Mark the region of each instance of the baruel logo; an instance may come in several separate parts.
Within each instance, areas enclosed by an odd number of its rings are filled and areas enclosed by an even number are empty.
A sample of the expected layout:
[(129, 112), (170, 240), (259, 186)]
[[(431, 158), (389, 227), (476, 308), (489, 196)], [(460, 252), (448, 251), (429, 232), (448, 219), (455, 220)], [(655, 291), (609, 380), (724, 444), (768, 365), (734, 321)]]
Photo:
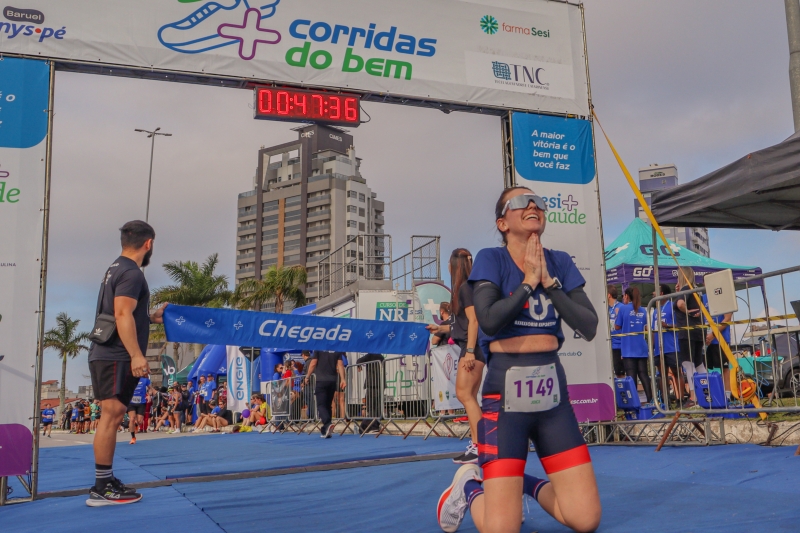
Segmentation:
[(38, 37), (38, 41), (42, 43), (45, 39), (52, 38), (62, 40), (67, 33), (65, 25), (59, 29), (47, 27), (36, 27), (28, 23), (39, 25), (43, 24), (45, 19), (44, 15), (41, 11), (30, 9), (23, 9), (7, 6), (3, 8), (3, 15), (5, 19), (12, 22), (0, 22), (0, 31), (6, 34), (8, 39), (12, 39), (20, 36), (31, 36)]
[(499, 23), (497, 19), (490, 15), (485, 15), (480, 20), (480, 27), (483, 32), (489, 35), (495, 35), (500, 31), (517, 35), (521, 35), (548, 38), (550, 37), (550, 30), (533, 27), (520, 26), (504, 23), (506, 22)]
[(9, 20), (19, 22), (27, 22), (37, 24), (42, 24), (45, 19), (44, 14), (40, 11), (33, 9), (23, 9), (10, 6), (6, 6), (3, 10), (4, 17)]

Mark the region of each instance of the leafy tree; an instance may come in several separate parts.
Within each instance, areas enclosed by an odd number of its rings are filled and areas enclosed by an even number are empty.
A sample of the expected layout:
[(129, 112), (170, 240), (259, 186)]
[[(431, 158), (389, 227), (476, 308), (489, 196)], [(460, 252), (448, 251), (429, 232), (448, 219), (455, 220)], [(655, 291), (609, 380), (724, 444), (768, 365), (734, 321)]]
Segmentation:
[(261, 280), (249, 279), (240, 283), (234, 294), (233, 301), (236, 306), (243, 309), (260, 309), (267, 303), (274, 302), (276, 313), (282, 313), (285, 302), (294, 302), (296, 308), (305, 303), (306, 298), (301, 288), (307, 283), (307, 271), (301, 264), (289, 267), (279, 267), (273, 266), (269, 268)]
[(56, 326), (44, 333), (43, 347), (57, 350), (62, 360), (62, 367), (61, 382), (59, 400), (59, 412), (63, 411), (65, 401), (67, 358), (75, 358), (83, 351), (88, 351), (89, 347), (86, 343), (89, 339), (89, 332), (83, 332), (78, 333), (77, 330), (80, 320), (76, 319), (72, 319), (64, 312), (57, 314), (56, 321)]
[[(167, 263), (162, 266), (175, 284), (159, 288), (153, 291), (151, 298), (153, 305), (159, 305), (163, 303), (170, 303), (178, 305), (210, 307), (223, 307), (231, 301), (232, 293), (228, 288), (228, 278), (224, 275), (214, 273), (218, 263), (218, 253), (209, 256), (205, 262), (201, 265), (194, 261), (176, 261)], [(193, 344), (196, 358), (202, 349), (202, 344)]]

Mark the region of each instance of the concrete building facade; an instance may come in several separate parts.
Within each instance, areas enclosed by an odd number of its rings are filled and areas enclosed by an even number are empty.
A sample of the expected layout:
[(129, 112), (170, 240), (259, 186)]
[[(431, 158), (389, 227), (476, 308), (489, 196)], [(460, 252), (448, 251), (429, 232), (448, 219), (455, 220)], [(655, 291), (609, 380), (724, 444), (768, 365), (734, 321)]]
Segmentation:
[[(673, 164), (663, 165), (654, 164), (639, 170), (639, 188), (647, 203), (650, 207), (652, 194), (657, 191), (674, 187), (679, 184), (677, 167)], [(664, 235), (674, 242), (696, 253), (710, 258), (710, 247), (708, 229), (699, 227), (687, 228), (663, 227)], [(635, 216), (640, 218), (649, 223), (648, 219), (638, 200), (634, 199)]]
[(297, 128), (298, 140), (259, 149), (257, 170), (252, 190), (238, 195), (236, 284), (251, 278), (260, 279), (271, 266), (304, 265), (309, 273), (305, 293), (310, 303), (318, 299), (318, 261), (343, 244), (351, 236), (368, 233), (383, 233), (384, 219), (384, 205), (369, 188), (360, 172), (361, 159), (357, 157), (352, 136), (342, 129), (319, 125), (310, 125)]

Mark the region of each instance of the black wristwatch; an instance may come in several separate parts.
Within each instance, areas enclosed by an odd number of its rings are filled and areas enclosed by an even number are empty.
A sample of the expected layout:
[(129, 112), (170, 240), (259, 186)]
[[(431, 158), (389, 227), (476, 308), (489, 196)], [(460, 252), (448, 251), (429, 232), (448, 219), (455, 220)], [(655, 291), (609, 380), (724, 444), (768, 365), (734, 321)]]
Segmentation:
[(555, 278), (551, 278), (553, 279), (553, 283), (550, 287), (545, 287), (545, 290), (549, 292), (549, 291), (557, 289), (562, 289), (562, 285), (559, 279), (557, 277)]

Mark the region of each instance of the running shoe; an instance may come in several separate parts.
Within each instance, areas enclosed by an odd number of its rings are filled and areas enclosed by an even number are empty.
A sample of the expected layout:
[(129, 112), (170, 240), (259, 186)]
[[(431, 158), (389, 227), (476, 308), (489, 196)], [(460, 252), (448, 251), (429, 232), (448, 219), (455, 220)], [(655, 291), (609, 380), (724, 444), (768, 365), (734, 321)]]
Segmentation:
[(447, 533), (452, 533), (458, 530), (466, 513), (468, 506), (464, 489), (465, 484), (471, 479), (480, 480), (480, 469), (475, 465), (471, 464), (467, 464), (460, 467), (457, 471), (450, 486), (443, 492), (439, 499), (437, 507), (437, 519), (441, 529)]
[[(184, 18), (178, 21), (164, 25), (158, 30), (158, 38), (162, 45), (174, 51), (189, 54), (201, 53), (225, 46), (239, 42), (222, 36), (217, 32), (220, 25), (229, 24), (242, 25), (245, 11), (251, 8), (248, 0), (213, 0), (206, 3)], [(267, 0), (266, 4), (258, 6), (261, 20), (271, 17), (275, 12), (280, 0)]]
[(120, 492), (127, 494), (136, 494), (136, 489), (129, 487), (125, 486), (117, 477), (112, 477), (111, 484)]
[(125, 492), (122, 490), (127, 488), (120, 484), (122, 488), (117, 487), (112, 479), (102, 490), (95, 487), (91, 488), (89, 497), (86, 501), (87, 506), (94, 507), (99, 507), (103, 506), (128, 504), (137, 502), (142, 499), (142, 495), (136, 492)]
[(477, 464), (479, 459), (477, 446), (471, 440), (465, 452), (461, 455), (453, 459), (453, 462), (457, 464)]
[(136, 438), (137, 437), (133, 436), (130, 441), (129, 444), (134, 445), (132, 444), (136, 444)]

